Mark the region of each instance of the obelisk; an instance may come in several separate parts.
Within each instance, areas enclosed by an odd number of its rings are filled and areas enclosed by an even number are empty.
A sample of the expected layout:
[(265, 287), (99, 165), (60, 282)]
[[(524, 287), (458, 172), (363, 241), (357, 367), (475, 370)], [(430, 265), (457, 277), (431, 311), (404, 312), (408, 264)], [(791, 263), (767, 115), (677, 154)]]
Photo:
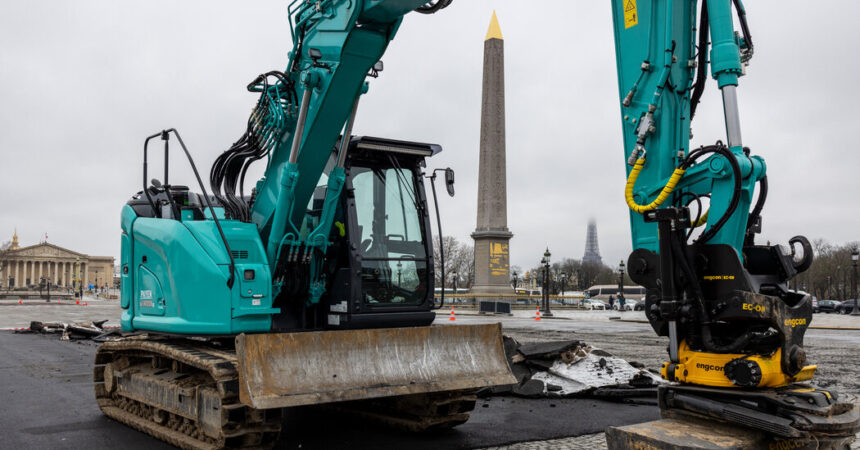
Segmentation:
[(513, 293), (510, 283), (509, 266), (509, 241), (513, 235), (507, 227), (506, 199), (506, 177), (504, 59), (503, 39), (495, 12), (492, 16), (484, 44), (481, 122), (478, 185), (477, 225), (473, 234), (475, 253), (475, 282), (470, 292), (477, 294), (509, 294)]

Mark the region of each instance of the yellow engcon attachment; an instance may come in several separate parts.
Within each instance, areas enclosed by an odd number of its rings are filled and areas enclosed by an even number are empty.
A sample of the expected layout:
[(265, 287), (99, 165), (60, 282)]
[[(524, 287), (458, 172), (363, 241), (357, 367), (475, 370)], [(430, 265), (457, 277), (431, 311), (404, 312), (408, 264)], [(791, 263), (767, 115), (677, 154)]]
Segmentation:
[(781, 368), (781, 348), (771, 355), (720, 354), (694, 351), (690, 349), (686, 341), (682, 341), (679, 347), (679, 362), (676, 366), (674, 379), (668, 379), (667, 370), (669, 363), (664, 363), (661, 372), (662, 378), (672, 381), (714, 387), (737, 387), (724, 373), (724, 367), (730, 361), (741, 358), (756, 362), (762, 370), (761, 380), (756, 387), (761, 388), (775, 388), (785, 386), (792, 383), (811, 380), (817, 369), (816, 365), (804, 366), (796, 376), (790, 376), (784, 373)]
[(444, 326), (262, 334), (241, 334), (236, 339), (240, 402), (258, 409), (277, 408), (393, 396), (468, 389), (515, 383), (503, 349), (501, 324)]

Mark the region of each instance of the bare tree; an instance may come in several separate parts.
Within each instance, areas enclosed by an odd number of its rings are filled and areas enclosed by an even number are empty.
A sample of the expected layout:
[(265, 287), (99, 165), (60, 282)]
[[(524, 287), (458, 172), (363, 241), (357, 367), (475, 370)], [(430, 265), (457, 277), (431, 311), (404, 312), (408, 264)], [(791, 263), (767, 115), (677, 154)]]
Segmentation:
[(857, 241), (837, 245), (831, 244), (822, 239), (815, 239), (812, 243), (815, 255), (813, 262), (808, 270), (789, 281), (790, 287), (805, 291), (822, 299), (831, 299), (844, 300), (852, 298), (852, 267), (851, 252), (860, 245)]
[[(455, 283), (457, 288), (465, 288), (471, 286), (474, 282), (474, 249), (473, 245), (461, 242), (452, 236), (443, 236), (442, 240), (444, 247), (445, 255), (445, 280), (444, 287), (449, 287), (453, 288)], [(434, 260), (435, 282), (437, 287), (443, 287), (442, 278), (442, 271), (439, 247), (439, 239), (434, 239)]]

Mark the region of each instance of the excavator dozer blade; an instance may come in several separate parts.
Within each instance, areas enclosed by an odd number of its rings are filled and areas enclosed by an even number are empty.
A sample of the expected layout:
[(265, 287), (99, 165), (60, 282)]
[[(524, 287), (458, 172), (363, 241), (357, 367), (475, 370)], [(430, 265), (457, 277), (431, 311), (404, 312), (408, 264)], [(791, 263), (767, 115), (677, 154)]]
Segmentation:
[(264, 334), (242, 334), (236, 337), (241, 402), (258, 409), (276, 408), (475, 388), (515, 383), (504, 353), (500, 323), (486, 325), (444, 326)]

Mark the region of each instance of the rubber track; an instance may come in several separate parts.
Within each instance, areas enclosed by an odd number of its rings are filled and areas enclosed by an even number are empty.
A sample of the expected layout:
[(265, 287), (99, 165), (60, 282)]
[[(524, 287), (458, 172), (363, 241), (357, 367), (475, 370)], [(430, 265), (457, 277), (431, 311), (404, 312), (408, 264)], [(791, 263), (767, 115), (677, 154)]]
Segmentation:
[(422, 432), (446, 430), (467, 422), (476, 403), (477, 398), (474, 390), (463, 390), (421, 394), (337, 403), (323, 406), (329, 409), (350, 415), (360, 417), (393, 428), (409, 432)]
[[(143, 432), (181, 448), (192, 450), (204, 450), (226, 448), (272, 448), (280, 431), (280, 416), (277, 422), (266, 421), (272, 414), (250, 408), (239, 403), (238, 394), (238, 373), (236, 369), (236, 357), (234, 353), (215, 349), (205, 344), (187, 340), (162, 340), (127, 339), (102, 344), (96, 353), (94, 376), (96, 397), (100, 408), (105, 415)], [(168, 421), (173, 427), (158, 424), (152, 418), (152, 407), (116, 394), (108, 394), (104, 382), (104, 366), (125, 356), (137, 360), (151, 359), (156, 356), (169, 361), (175, 361), (208, 374), (212, 380), (197, 387), (204, 390), (213, 384), (220, 397), (222, 410), (244, 409), (243, 420), (239, 423), (231, 422), (229, 430), (222, 429), (220, 439), (212, 439), (199, 432), (197, 424), (185, 420), (180, 424), (177, 416)], [(200, 440), (195, 435), (204, 436)]]
[[(238, 397), (238, 376), (236, 355), (233, 349), (215, 349), (202, 341), (133, 337), (117, 341), (103, 343), (97, 350), (94, 370), (95, 392), (99, 407), (105, 415), (145, 433), (183, 449), (204, 450), (227, 448), (271, 448), (276, 442), (281, 426), (280, 420), (273, 423), (272, 416), (280, 418), (278, 410), (260, 411), (241, 404)], [(152, 407), (118, 395), (108, 393), (104, 383), (105, 365), (124, 357), (140, 361), (157, 357), (167, 360), (175, 361), (208, 374), (212, 381), (198, 387), (204, 389), (213, 383), (220, 397), (222, 409), (244, 409), (245, 419), (239, 428), (233, 422), (228, 430), (222, 430), (221, 439), (195, 438), (196, 424), (189, 426), (187, 422), (178, 428), (161, 425), (152, 420)], [(476, 397), (473, 390), (430, 393), (328, 404), (326, 408), (373, 421), (389, 427), (411, 432), (422, 432), (448, 429), (466, 422), (476, 403)]]

